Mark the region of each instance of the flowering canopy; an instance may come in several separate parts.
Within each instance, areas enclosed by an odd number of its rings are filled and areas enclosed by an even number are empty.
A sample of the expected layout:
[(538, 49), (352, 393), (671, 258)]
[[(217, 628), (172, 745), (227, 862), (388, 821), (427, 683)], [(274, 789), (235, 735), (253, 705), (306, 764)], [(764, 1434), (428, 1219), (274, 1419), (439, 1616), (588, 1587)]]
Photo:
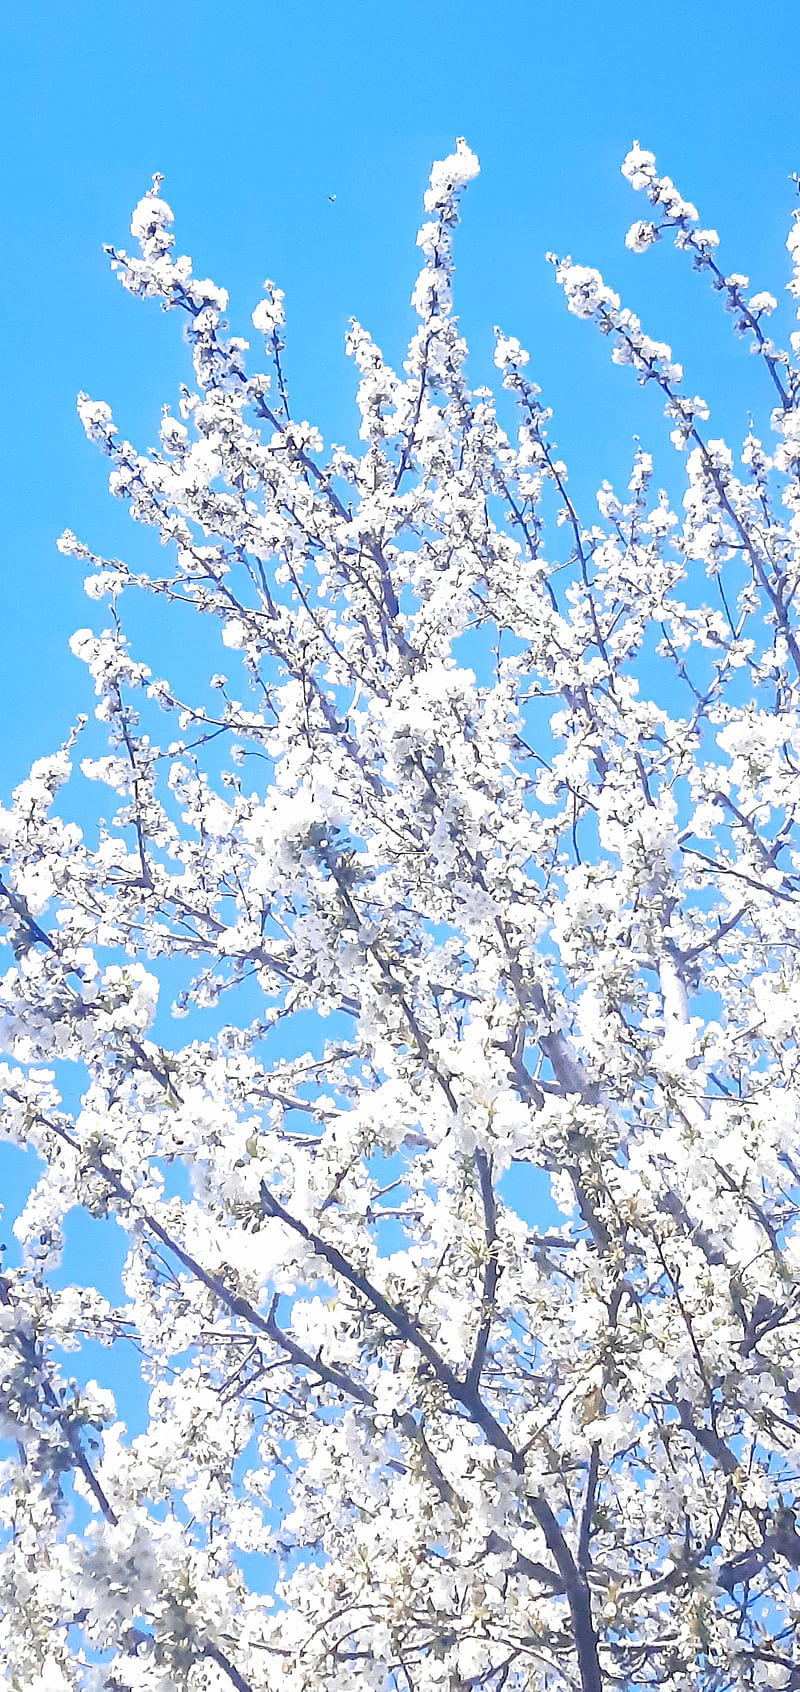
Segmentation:
[[(111, 490), (170, 547), (166, 574), (152, 577), (96, 556), (69, 533), (60, 547), (89, 567), (87, 594), (112, 603), (106, 628), (72, 637), (95, 685), (97, 728), (82, 719), (64, 749), (37, 762), (0, 817), (2, 919), (11, 952), (1, 985), (3, 1134), (38, 1153), (42, 1171), (14, 1225), (21, 1261), (0, 1274), (2, 1664), (13, 1692), (95, 1692), (527, 1689), (797, 1687), (800, 1183), (796, 1065), (800, 980), (800, 636), (800, 332), (783, 353), (763, 328), (776, 300), (718, 267), (716, 237), (637, 145), (623, 168), (652, 211), (627, 237), (638, 252), (668, 232), (718, 290), (773, 386), (775, 447), (749, 433), (738, 455), (703, 431), (708, 408), (684, 389), (680, 367), (592, 269), (556, 261), (569, 308), (608, 335), (614, 359), (660, 389), (687, 475), (682, 511), (653, 486), (651, 458), (639, 450), (626, 495), (602, 485), (598, 521), (578, 515), (519, 341), (497, 331), (495, 365), (519, 415), (510, 434), (486, 389), (470, 390), (450, 291), (458, 196), (479, 166), (463, 140), (431, 173), (414, 304), (420, 321), (398, 374), (359, 323), (351, 324), (362, 450), (325, 449), (315, 426), (292, 417), (282, 370), (283, 293), (269, 281), (253, 314), (271, 374), (246, 374), (244, 341), (226, 334), (226, 294), (173, 254), (172, 213), (155, 183), (132, 217), (138, 256), (110, 250), (124, 288), (185, 312), (196, 380), (146, 456), (118, 436), (108, 406), (80, 396), (82, 425), (111, 461)], [(118, 595), (132, 587), (215, 620), (247, 703), (219, 672), (193, 702), (131, 655), (120, 624)], [(128, 1253), (118, 1297), (58, 1278), (64, 1219), (76, 1206), (125, 1230)], [(110, 790), (117, 813), (90, 839), (51, 807), (82, 748), (82, 774)], [(82, 1367), (100, 1344), (135, 1356), (149, 1396), (142, 1424)], [(533, 1171), (550, 1175), (553, 1222), (523, 1220)], [(159, 986), (192, 1033), (182, 1049), (162, 1031)], [(788, 240), (800, 298), (800, 222)]]

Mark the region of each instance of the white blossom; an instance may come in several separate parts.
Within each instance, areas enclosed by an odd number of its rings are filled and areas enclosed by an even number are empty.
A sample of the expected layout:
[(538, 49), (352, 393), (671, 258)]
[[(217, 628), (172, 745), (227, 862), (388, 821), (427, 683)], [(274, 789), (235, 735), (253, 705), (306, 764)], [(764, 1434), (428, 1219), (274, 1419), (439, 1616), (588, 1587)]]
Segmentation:
[[(453, 299), (453, 239), (475, 156), (463, 140), (432, 169), (418, 241), (417, 321), (404, 357), (391, 364), (362, 324), (350, 322), (360, 445), (327, 448), (315, 423), (293, 415), (282, 369), (284, 293), (270, 281), (252, 315), (269, 370), (248, 374), (245, 341), (223, 333), (227, 294), (173, 252), (173, 217), (155, 181), (132, 215), (136, 253), (108, 252), (128, 293), (181, 313), (193, 374), (162, 418), (152, 454), (119, 437), (108, 404), (79, 396), (81, 424), (108, 461), (111, 490), (165, 549), (137, 573), (64, 532), (59, 551), (80, 566), (94, 626), (71, 636), (94, 704), (0, 809), (0, 1134), (9, 1143), (0, 1292), (0, 1662), (14, 1692), (449, 1692), (755, 1689), (796, 1683), (800, 1228), (798, 1025), (800, 1018), (800, 383), (788, 356), (763, 333), (776, 299), (718, 264), (718, 239), (638, 143), (622, 169), (651, 210), (626, 239), (640, 253), (669, 230), (751, 343), (771, 392), (774, 451), (748, 426), (741, 448), (706, 430), (710, 407), (683, 385), (681, 367), (591, 265), (554, 261), (569, 309), (607, 336), (612, 360), (661, 393), (680, 473), (647, 446), (582, 509), (516, 335), (494, 331), (500, 395), (471, 386)], [(165, 614), (149, 666), (147, 618), (123, 624), (122, 587)], [(788, 237), (800, 299), (800, 223)]]

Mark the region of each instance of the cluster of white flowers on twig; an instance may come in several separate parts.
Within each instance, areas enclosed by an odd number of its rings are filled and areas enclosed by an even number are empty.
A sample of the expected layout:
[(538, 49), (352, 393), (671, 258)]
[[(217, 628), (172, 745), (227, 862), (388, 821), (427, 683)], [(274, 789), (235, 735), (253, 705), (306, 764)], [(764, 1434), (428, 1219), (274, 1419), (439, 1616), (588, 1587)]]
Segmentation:
[[(111, 604), (105, 627), (72, 637), (95, 690), (95, 728), (82, 718), (64, 749), (36, 763), (0, 816), (0, 910), (9, 952), (0, 988), (2, 1132), (39, 1155), (42, 1170), (14, 1227), (22, 1262), (0, 1273), (0, 1660), (14, 1692), (444, 1692), (797, 1687), (800, 1214), (798, 1027), (800, 1012), (800, 376), (761, 325), (776, 301), (717, 265), (717, 239), (638, 145), (623, 170), (653, 210), (627, 237), (638, 253), (668, 230), (720, 293), (774, 389), (774, 452), (750, 431), (739, 454), (703, 431), (708, 407), (683, 389), (681, 368), (592, 268), (555, 261), (569, 308), (610, 336), (613, 359), (659, 387), (687, 475), (682, 509), (654, 485), (652, 457), (639, 449), (626, 491), (603, 484), (590, 521), (578, 512), (520, 341), (497, 329), (495, 361), (517, 422), (502, 423), (488, 389), (471, 390), (450, 290), (459, 195), (479, 166), (462, 140), (431, 172), (413, 298), (419, 321), (400, 371), (353, 322), (361, 450), (325, 449), (315, 426), (293, 416), (283, 365), (284, 295), (271, 281), (252, 315), (271, 368), (248, 375), (245, 341), (226, 332), (226, 295), (176, 252), (159, 179), (132, 216), (138, 254), (109, 253), (124, 288), (184, 313), (195, 377), (147, 455), (120, 437), (107, 405), (80, 396), (82, 425), (109, 458), (111, 491), (170, 548), (161, 576), (98, 557), (68, 532), (60, 546), (86, 570), (89, 600)], [(193, 700), (130, 653), (119, 598), (133, 589), (214, 620), (244, 698), (220, 669)], [(123, 1228), (129, 1248), (118, 1298), (58, 1279), (65, 1219), (75, 1207)], [(67, 1356), (93, 1342), (136, 1358), (149, 1398), (138, 1433), (107, 1386), (71, 1379)], [(112, 815), (91, 837), (53, 810), (77, 756), (83, 776), (109, 790)], [(553, 1224), (522, 1220), (536, 1172), (550, 1177)], [(183, 1046), (162, 1033), (159, 994), (190, 1020)]]

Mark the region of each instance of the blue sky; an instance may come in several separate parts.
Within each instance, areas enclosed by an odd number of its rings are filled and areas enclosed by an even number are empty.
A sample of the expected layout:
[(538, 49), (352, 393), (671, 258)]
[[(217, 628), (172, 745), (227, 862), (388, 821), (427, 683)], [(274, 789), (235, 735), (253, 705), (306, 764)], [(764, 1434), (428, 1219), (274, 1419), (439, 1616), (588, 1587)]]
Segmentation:
[(85, 674), (66, 648), (68, 634), (97, 614), (80, 593), (80, 571), (58, 557), (54, 540), (66, 525), (99, 551), (142, 557), (147, 541), (106, 493), (104, 463), (83, 438), (73, 407), (78, 388), (111, 402), (121, 429), (145, 449), (188, 364), (176, 319), (126, 297), (106, 269), (102, 242), (125, 243), (130, 210), (158, 169), (176, 213), (179, 245), (231, 293), (232, 324), (245, 334), (265, 274), (286, 289), (292, 402), (336, 440), (353, 433), (353, 373), (341, 350), (348, 317), (358, 315), (394, 360), (402, 357), (416, 257), (414, 239), (429, 165), (463, 132), (482, 158), (482, 176), (469, 192), (458, 242), (458, 308), (473, 349), (475, 380), (487, 378), (494, 322), (530, 346), (533, 371), (555, 409), (554, 432), (583, 499), (604, 475), (623, 476), (637, 431), (648, 445), (664, 442), (656, 400), (608, 362), (607, 348), (589, 327), (567, 317), (543, 254), (548, 248), (600, 266), (654, 335), (671, 341), (698, 390), (718, 398), (718, 432), (742, 433), (748, 408), (763, 404), (761, 374), (735, 345), (703, 283), (663, 248), (636, 260), (623, 249), (624, 232), (641, 207), (618, 173), (631, 139), (640, 139), (723, 236), (724, 262), (779, 294), (786, 276), (785, 233), (797, 191), (788, 179), (800, 156), (791, 90), (798, 61), (796, 5), (778, 0), (757, 11), (743, 0), (675, 0), (657, 6), (621, 0), (610, 10), (591, 0), (513, 0), (507, 4), (446, 0), (308, 0), (302, 5), (255, 0), (114, 6), (100, 0), (27, 0), (5, 11), (1, 111), (5, 335), (2, 417), (3, 667), (0, 676), (0, 798), (87, 704)]
[[(637, 260), (624, 249), (625, 230), (642, 209), (618, 171), (633, 138), (642, 142), (723, 237), (723, 263), (779, 294), (789, 270), (783, 244), (797, 192), (789, 177), (800, 165), (793, 90), (798, 61), (796, 0), (773, 0), (758, 10), (744, 0), (620, 0), (610, 9), (592, 0), (279, 0), (140, 0), (130, 7), (101, 0), (13, 0), (4, 13), (0, 100), (4, 337), (0, 456), (3, 583), (0, 683), (0, 804), (36, 757), (60, 743), (79, 710), (91, 709), (84, 669), (68, 653), (69, 633), (103, 616), (81, 593), (81, 571), (56, 553), (55, 539), (66, 526), (98, 552), (148, 561), (155, 544), (107, 494), (105, 463), (82, 435), (73, 404), (79, 388), (112, 404), (120, 429), (146, 450), (189, 365), (177, 319), (125, 295), (109, 272), (102, 243), (126, 244), (131, 209), (158, 170), (175, 213), (179, 248), (231, 293), (231, 325), (245, 335), (265, 275), (285, 289), (288, 317), (287, 367), (294, 407), (336, 441), (354, 435), (354, 373), (342, 350), (347, 319), (357, 315), (396, 363), (412, 325), (409, 296), (418, 261), (414, 240), (430, 163), (463, 133), (482, 160), (482, 177), (469, 189), (457, 242), (457, 308), (471, 346), (475, 382), (491, 379), (492, 325), (521, 337), (554, 416), (553, 430), (585, 509), (602, 477), (623, 478), (637, 432), (671, 464), (657, 400), (609, 362), (607, 345), (588, 326), (568, 317), (543, 255), (550, 249), (599, 266), (656, 337), (669, 340), (686, 366), (690, 387), (717, 401), (715, 432), (742, 437), (749, 407), (763, 418), (769, 401), (763, 370), (736, 345), (706, 285), (661, 247)], [(72, 1218), (67, 1279), (93, 1274), (88, 1233)], [(152, 603), (132, 615), (139, 656), (164, 673), (158, 637), (146, 629)], [(10, 1210), (25, 1188), (31, 1165), (5, 1148), (2, 1174)], [(121, 1360), (116, 1379), (132, 1402)]]

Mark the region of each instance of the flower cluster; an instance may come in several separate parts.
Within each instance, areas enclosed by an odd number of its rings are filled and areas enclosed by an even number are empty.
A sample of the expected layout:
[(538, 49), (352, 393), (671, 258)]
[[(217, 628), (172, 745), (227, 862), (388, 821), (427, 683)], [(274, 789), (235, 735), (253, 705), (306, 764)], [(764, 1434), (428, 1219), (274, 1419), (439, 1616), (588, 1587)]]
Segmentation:
[[(569, 309), (609, 337), (613, 359), (661, 390), (686, 484), (677, 504), (640, 447), (626, 488), (602, 483), (593, 512), (581, 515), (518, 337), (495, 331), (501, 399), (469, 385), (452, 295), (454, 229), (477, 160), (461, 139), (425, 192), (414, 336), (395, 369), (360, 323), (350, 324), (361, 446), (326, 448), (314, 424), (292, 415), (283, 373), (283, 292), (270, 281), (252, 314), (269, 370), (248, 373), (245, 343), (225, 331), (226, 294), (174, 253), (173, 217), (156, 180), (131, 220), (137, 251), (109, 254), (124, 288), (182, 314), (194, 373), (148, 454), (121, 438), (107, 404), (80, 396), (82, 427), (108, 459), (111, 492), (165, 544), (163, 573), (136, 573), (64, 534), (101, 626), (73, 635), (93, 708), (54, 755), (37, 760), (0, 815), (0, 1096), (4, 1139), (32, 1154), (30, 1192), (6, 1222), (13, 1247), (0, 1275), (0, 1659), (15, 1692), (446, 1692), (775, 1689), (799, 1685), (800, 1129), (800, 387), (792, 361), (762, 330), (776, 299), (718, 268), (716, 237), (638, 145), (622, 167), (654, 214), (628, 232), (628, 248), (643, 253), (670, 229), (750, 337), (772, 390), (774, 451), (750, 428), (739, 451), (705, 429), (708, 409), (595, 268), (555, 261)], [(209, 683), (190, 691), (134, 654), (121, 605), (135, 591), (176, 619), (201, 614)], [(91, 828), (56, 814), (57, 794), (70, 781), (101, 802)], [(96, 1244), (97, 1276), (73, 1274), (68, 1240), (75, 1210)], [(110, 1237), (125, 1243), (119, 1278), (104, 1260)]]

